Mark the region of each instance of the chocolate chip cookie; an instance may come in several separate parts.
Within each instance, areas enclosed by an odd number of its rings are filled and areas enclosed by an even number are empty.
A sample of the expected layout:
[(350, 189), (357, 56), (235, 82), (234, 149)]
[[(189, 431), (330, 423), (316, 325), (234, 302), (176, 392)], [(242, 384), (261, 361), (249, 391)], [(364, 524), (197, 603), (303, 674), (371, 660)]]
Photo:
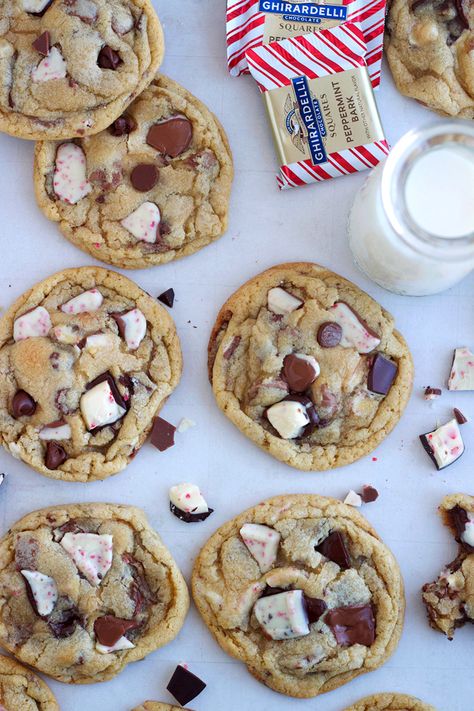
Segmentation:
[(163, 58), (164, 42), (161, 26), (149, 0), (1, 0), (0, 5), (0, 130), (25, 139), (61, 139), (97, 133), (113, 122), (151, 81)]
[(454, 637), (455, 629), (469, 622), (474, 622), (474, 497), (464, 494), (453, 494), (445, 497), (442, 501), (439, 509), (443, 522), (451, 531), (458, 545), (457, 557), (443, 569), (436, 581), (424, 585), (422, 595), (430, 623), (433, 628), (445, 634), (450, 640)]
[[(173, 711), (184, 708), (174, 706), (164, 703), (153, 701), (146, 701), (139, 706), (135, 707), (132, 711)], [(185, 708), (184, 711), (188, 711)]]
[(362, 699), (354, 705), (349, 707), (344, 711), (436, 711), (433, 707), (412, 696), (394, 693), (381, 693)]
[(185, 582), (173, 559), (156, 532), (151, 529), (143, 511), (131, 506), (96, 503), (58, 506), (31, 513), (15, 524), (0, 542), (0, 644), (21, 661), (58, 680), (69, 683), (95, 683), (115, 677), (128, 663), (139, 660), (174, 639), (182, 626), (188, 609), (188, 594)]
[(367, 521), (354, 509), (336, 500), (315, 495), (287, 495), (273, 498), (241, 514), (220, 528), (207, 542), (196, 560), (192, 580), (194, 600), (206, 624), (224, 650), (246, 664), (250, 673), (274, 690), (294, 697), (312, 697), (339, 687), (359, 675), (380, 667), (393, 652), (400, 638), (404, 612), (403, 584), (397, 562)]
[(389, 9), (385, 45), (386, 53), (395, 82), (400, 92), (417, 100), (441, 114), (474, 119), (474, 3), (470, 0), (392, 0)]
[(158, 75), (154, 81), (110, 127), (98, 135), (67, 143), (42, 142), (37, 145), (35, 164), (35, 185), (38, 204), (48, 218), (58, 223), (63, 234), (74, 244), (98, 259), (122, 268), (142, 268), (164, 263), (195, 252), (221, 236), (226, 230), (233, 170), (231, 152), (223, 129), (214, 115), (197, 99), (175, 82)]
[(35, 674), (12, 659), (0, 654), (0, 710), (5, 711), (59, 711), (59, 707), (53, 694), (47, 685)]
[(237, 427), (249, 438), (277, 459), (302, 470), (324, 470), (350, 463), (373, 450), (397, 423), (409, 399), (413, 376), (413, 364), (406, 342), (395, 328), (392, 316), (355, 285), (323, 267), (309, 263), (292, 263), (274, 267), (252, 279), (231, 296), (220, 311), (209, 342), (209, 375), (218, 405)]
[(154, 417), (178, 383), (182, 366), (180, 346), (173, 321), (164, 308), (127, 278), (101, 268), (84, 267), (65, 270), (46, 279), (21, 296), (0, 320), (0, 441), (9, 452), (46, 476), (71, 481), (87, 481), (105, 478), (122, 470), (136, 454), (152, 427)]

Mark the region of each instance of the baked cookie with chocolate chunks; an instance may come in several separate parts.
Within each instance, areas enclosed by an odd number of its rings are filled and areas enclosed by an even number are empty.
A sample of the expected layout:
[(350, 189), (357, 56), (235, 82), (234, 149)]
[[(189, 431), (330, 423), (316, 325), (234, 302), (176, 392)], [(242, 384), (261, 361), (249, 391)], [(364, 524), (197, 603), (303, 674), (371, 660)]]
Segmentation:
[(30, 513), (12, 526), (0, 542), (0, 644), (19, 660), (60, 681), (68, 683), (95, 683), (113, 678), (131, 662), (137, 661), (173, 640), (182, 626), (189, 606), (189, 598), (186, 584), (172, 557), (156, 532), (152, 530), (143, 511), (131, 506), (100, 503), (55, 506)]
[(209, 341), (209, 375), (218, 406), (246, 436), (274, 457), (301, 470), (324, 470), (351, 463), (374, 449), (387, 435), (398, 421), (409, 399), (413, 377), (413, 363), (406, 342), (394, 326), (394, 318), (357, 286), (325, 268), (313, 263), (292, 263), (276, 266), (251, 279), (228, 299), (219, 313)]
[(0, 130), (25, 139), (67, 139), (98, 133), (119, 117), (131, 102), (152, 80), (164, 56), (164, 39), (160, 24), (150, 0), (2, 0), (0, 6)]
[(0, 708), (4, 711), (59, 711), (59, 707), (53, 694), (44, 681), (30, 670), (14, 660), (0, 654)]
[(445, 634), (449, 640), (453, 638), (456, 628), (463, 626), (466, 622), (474, 622), (474, 497), (464, 494), (453, 494), (447, 496), (443, 499), (439, 508), (439, 512), (445, 525), (449, 528), (458, 545), (457, 556), (452, 562), (446, 565), (434, 582), (425, 584), (422, 591), (422, 595), (430, 623), (433, 628)]
[(245, 663), (250, 673), (272, 689), (294, 697), (313, 697), (336, 688), (356, 677), (379, 667), (387, 660), (397, 646), (402, 630), (405, 603), (402, 578), (396, 560), (367, 521), (353, 508), (331, 498), (304, 494), (278, 496), (244, 512), (220, 528), (205, 544), (195, 563), (192, 579), (194, 601), (206, 624), (224, 651)]
[(412, 696), (395, 693), (382, 693), (366, 697), (348, 708), (344, 711), (436, 711), (435, 708)]
[[(144, 703), (131, 710), (134, 711), (178, 711), (179, 709), (183, 709), (183, 707), (179, 707), (160, 702), (152, 701), (145, 701)], [(191, 711), (188, 709), (184, 709), (184, 711)]]
[(474, 118), (474, 3), (470, 0), (392, 0), (389, 6), (385, 39), (385, 50), (395, 83), (401, 93), (418, 101), (441, 114), (463, 118)]
[(142, 268), (164, 263), (193, 253), (220, 237), (226, 230), (233, 170), (232, 157), (225, 133), (217, 118), (195, 97), (174, 81), (158, 75), (152, 83), (112, 125), (98, 135), (67, 143), (43, 142), (37, 145), (35, 159), (35, 187), (38, 204), (48, 219), (58, 223), (61, 231), (72, 243), (101, 261), (123, 268)]
[(21, 296), (6, 312), (0, 322), (0, 443), (12, 454), (46, 476), (71, 481), (88, 481), (105, 478), (124, 469), (140, 448), (152, 427), (154, 418), (178, 383), (182, 367), (180, 344), (172, 318), (163, 307), (131, 281), (117, 273), (93, 266), (65, 270), (46, 279)]

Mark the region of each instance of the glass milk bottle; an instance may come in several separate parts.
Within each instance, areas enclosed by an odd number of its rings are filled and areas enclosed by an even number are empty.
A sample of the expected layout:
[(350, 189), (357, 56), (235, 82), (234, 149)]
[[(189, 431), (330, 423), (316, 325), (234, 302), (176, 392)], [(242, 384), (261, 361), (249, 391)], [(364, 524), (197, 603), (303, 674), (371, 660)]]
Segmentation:
[(425, 295), (440, 292), (454, 285), (474, 269), (474, 124), (462, 121), (445, 121), (409, 132), (395, 145), (386, 161), (375, 168), (356, 196), (349, 218), (349, 242), (356, 264), (371, 279), (388, 290), (404, 295)]

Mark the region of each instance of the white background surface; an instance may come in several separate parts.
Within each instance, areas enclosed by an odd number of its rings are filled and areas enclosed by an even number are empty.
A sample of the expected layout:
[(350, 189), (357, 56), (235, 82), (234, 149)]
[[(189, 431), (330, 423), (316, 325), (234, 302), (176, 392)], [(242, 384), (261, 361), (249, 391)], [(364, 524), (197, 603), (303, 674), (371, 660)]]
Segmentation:
[[(456, 545), (435, 514), (439, 501), (446, 492), (472, 491), (474, 438), (471, 423), (462, 428), (467, 450), (460, 462), (438, 474), (417, 438), (451, 415), (453, 404), (474, 417), (473, 394), (447, 394), (431, 406), (422, 399), (423, 385), (445, 386), (454, 346), (473, 345), (474, 277), (468, 277), (459, 287), (435, 297), (412, 298), (390, 295), (364, 278), (352, 264), (345, 227), (350, 204), (365, 175), (361, 174), (279, 194), (275, 182), (276, 158), (258, 90), (251, 78), (230, 79), (225, 66), (224, 0), (159, 0), (156, 5), (166, 33), (167, 49), (163, 71), (195, 93), (218, 115), (229, 135), (234, 154), (236, 172), (228, 232), (220, 241), (191, 257), (162, 267), (126, 273), (154, 296), (172, 286), (177, 294), (173, 313), (181, 339), (185, 365), (182, 381), (162, 413), (175, 424), (184, 416), (194, 419), (198, 426), (177, 437), (177, 445), (162, 455), (148, 443), (125, 471), (105, 481), (83, 485), (49, 480), (0, 451), (0, 470), (9, 474), (0, 492), (0, 533), (30, 510), (55, 504), (80, 501), (108, 501), (142, 505), (189, 580), (193, 559), (209, 535), (226, 520), (263, 499), (284, 492), (313, 492), (339, 497), (369, 481), (380, 490), (380, 499), (362, 510), (393, 551), (401, 565), (407, 589), (407, 615), (403, 636), (397, 651), (384, 667), (315, 700), (297, 700), (278, 695), (253, 679), (242, 664), (223, 654), (193, 607), (176, 641), (129, 667), (115, 680), (102, 684), (76, 687), (50, 682), (64, 711), (127, 711), (146, 698), (172, 701), (165, 687), (177, 663), (184, 660), (209, 686), (190, 706), (197, 711), (283, 711), (297, 707), (319, 711), (340, 711), (366, 694), (392, 690), (416, 694), (443, 711), (469, 711), (474, 708), (472, 689), (472, 627), (458, 630), (452, 643), (429, 628), (420, 599), (420, 585), (436, 576), (443, 565), (455, 557)], [(327, 473), (301, 473), (273, 460), (243, 437), (215, 406), (206, 375), (206, 344), (216, 313), (225, 299), (244, 281), (274, 263), (295, 260), (314, 260), (355, 281), (393, 313), (415, 356), (416, 376), (413, 397), (398, 427), (373, 454), (350, 466)], [(31, 285), (58, 270), (95, 262), (67, 242), (36, 208), (31, 177), (33, 144), (2, 135), (0, 139), (0, 233), (1, 245), (0, 304), (4, 308)], [(434, 120), (434, 114), (397, 94), (385, 65), (378, 101), (387, 136), (392, 143), (409, 128)], [(215, 513), (204, 523), (188, 526), (169, 514), (167, 493), (169, 486), (185, 479), (199, 484)]]

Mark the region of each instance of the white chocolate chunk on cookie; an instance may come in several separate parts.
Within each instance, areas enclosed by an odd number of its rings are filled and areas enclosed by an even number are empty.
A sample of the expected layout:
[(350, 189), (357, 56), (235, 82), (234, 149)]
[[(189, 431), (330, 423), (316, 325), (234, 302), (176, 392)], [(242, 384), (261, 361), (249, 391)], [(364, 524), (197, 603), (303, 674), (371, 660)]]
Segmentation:
[(39, 14), (50, 4), (51, 0), (21, 0), (21, 4), (23, 8), (23, 10), (29, 13)]
[(47, 56), (42, 59), (32, 72), (32, 80), (35, 82), (44, 82), (52, 80), (62, 79), (66, 77), (67, 71), (66, 63), (58, 47), (52, 46)]
[(112, 565), (113, 553), (113, 537), (108, 534), (78, 533), (67, 532), (63, 537), (60, 542), (62, 546), (72, 559), (80, 572), (84, 575), (91, 585), (95, 586), (100, 585)]
[(114, 423), (124, 415), (127, 410), (117, 403), (109, 384), (106, 380), (99, 383), (83, 394), (80, 401), (80, 409), (88, 430), (91, 431), (99, 427)]
[(54, 579), (38, 571), (32, 571), (24, 569), (20, 572), (28, 582), (37, 610), (39, 616), (48, 616), (53, 610), (56, 604), (58, 597), (58, 591)]
[(47, 336), (52, 327), (52, 325), (49, 313), (44, 307), (39, 306), (14, 320), (13, 338), (17, 342), (28, 338), (37, 337), (43, 337)]
[(98, 289), (94, 288), (77, 295), (61, 306), (61, 311), (70, 314), (74, 314), (97, 311), (103, 303), (103, 297)]
[(354, 310), (345, 303), (341, 301), (334, 304), (329, 310), (333, 318), (342, 327), (342, 337), (340, 343), (342, 347), (355, 347), (360, 354), (369, 353), (380, 345), (381, 339), (364, 324)]
[(268, 408), (267, 413), (267, 418), (283, 439), (294, 439), (300, 437), (304, 429), (309, 423), (309, 418), (305, 407), (298, 401), (286, 400), (275, 404)]
[(254, 607), (254, 613), (259, 623), (270, 637), (274, 640), (283, 640), (301, 637), (310, 634), (308, 619), (304, 603), (303, 592), (299, 590), (292, 590), (258, 599)]
[(71, 438), (72, 434), (71, 426), (65, 422), (61, 421), (58, 421), (45, 426), (40, 430), (39, 435), (39, 439), (46, 441), (56, 441), (67, 440)]
[(112, 340), (109, 334), (102, 334), (92, 334), (86, 337), (86, 339), (84, 347), (88, 350), (95, 351), (103, 348), (107, 348), (111, 346), (111, 342)]
[(155, 243), (157, 239), (158, 231), (161, 219), (161, 214), (159, 209), (156, 204), (148, 201), (142, 204), (134, 211), (121, 221), (122, 226), (138, 240), (151, 243)]
[(278, 551), (281, 535), (272, 528), (259, 524), (249, 523), (243, 525), (240, 530), (240, 534), (247, 548), (258, 564), (262, 573), (264, 573), (271, 569), (277, 558)]
[(269, 290), (267, 300), (268, 309), (278, 315), (286, 315), (299, 308), (303, 302), (299, 299), (295, 297), (285, 290), (280, 287), (275, 287)]
[(123, 635), (114, 645), (110, 646), (103, 645), (98, 642), (96, 643), (95, 647), (98, 652), (102, 654), (106, 654), (119, 651), (136, 648), (134, 644)]
[(85, 154), (79, 146), (72, 143), (64, 143), (57, 149), (53, 179), (53, 188), (55, 193), (59, 199), (69, 204), (75, 205), (90, 193), (93, 188), (87, 179), (87, 170)]
[(146, 334), (147, 324), (146, 320), (142, 312), (137, 308), (136, 308), (128, 312), (117, 315), (115, 317), (119, 327), (120, 333), (125, 340), (129, 350), (136, 350), (139, 346)]
[(463, 391), (474, 390), (474, 355), (467, 346), (460, 348), (456, 348), (454, 352), (454, 356), (450, 374), (448, 381), (448, 389), (454, 391)]

